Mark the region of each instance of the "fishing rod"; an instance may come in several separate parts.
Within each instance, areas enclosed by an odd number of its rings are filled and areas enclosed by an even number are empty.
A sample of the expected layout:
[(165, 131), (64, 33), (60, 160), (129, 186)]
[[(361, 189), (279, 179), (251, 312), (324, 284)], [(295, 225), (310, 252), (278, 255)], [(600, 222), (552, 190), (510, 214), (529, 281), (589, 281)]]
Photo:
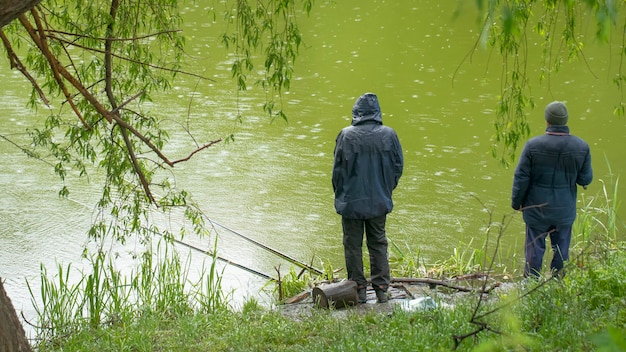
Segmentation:
[[(209, 223), (224, 229), (241, 238), (261, 248), (298, 266), (303, 269), (305, 269), (318, 275), (323, 275), (323, 271), (288, 255), (280, 252), (248, 237), (236, 231), (209, 218), (203, 211), (198, 208), (196, 208)], [(224, 258), (216, 257), (221, 260), (230, 263), (234, 266), (240, 267), (244, 270), (257, 274), (254, 270), (239, 265)], [(274, 280), (274, 279), (262, 273), (258, 273), (259, 276)], [(193, 248), (210, 255), (212, 254), (199, 248)], [(71, 200), (86, 207), (86, 205), (75, 200)], [(183, 246), (188, 244), (180, 242)], [(155, 232), (157, 234), (162, 236), (162, 234)]]
[[(214, 257), (219, 260), (233, 266), (253, 274), (261, 277), (267, 280), (278, 281), (274, 278), (268, 275), (258, 271), (224, 258), (214, 254), (213, 252), (207, 251), (187, 243), (176, 239), (171, 237), (169, 237), (174, 243), (179, 244), (196, 251), (200, 252), (200, 253)], [(166, 237), (162, 234), (152, 229), (146, 229), (149, 231), (162, 237)]]
[(172, 239), (176, 243), (182, 245), (206, 255), (213, 256), (217, 259), (222, 261), (232, 266), (239, 268), (243, 270), (261, 277), (267, 280), (273, 281), (277, 282), (278, 280), (268, 275), (240, 264), (234, 262), (216, 255), (210, 251), (206, 251), (202, 249), (181, 241), (180, 240)]
[(263, 244), (248, 237), (228, 227), (210, 219), (207, 215), (200, 211), (205, 218), (212, 224), (220, 227), (247, 241), (263, 249), (284, 259), (292, 263), (297, 265), (302, 268), (310, 271), (319, 275), (323, 275), (323, 271), (312, 266), (306, 263), (300, 261), (286, 254), (280, 252)]

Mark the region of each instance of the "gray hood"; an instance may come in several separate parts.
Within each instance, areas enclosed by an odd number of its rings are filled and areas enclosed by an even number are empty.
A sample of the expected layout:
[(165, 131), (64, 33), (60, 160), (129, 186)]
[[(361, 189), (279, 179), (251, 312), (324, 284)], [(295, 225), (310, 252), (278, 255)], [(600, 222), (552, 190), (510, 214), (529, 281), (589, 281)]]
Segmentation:
[(377, 123), (382, 124), (382, 117), (380, 108), (377, 96), (373, 93), (365, 93), (357, 99), (353, 107), (352, 112), (352, 125), (357, 125), (364, 122), (369, 121), (374, 121)]

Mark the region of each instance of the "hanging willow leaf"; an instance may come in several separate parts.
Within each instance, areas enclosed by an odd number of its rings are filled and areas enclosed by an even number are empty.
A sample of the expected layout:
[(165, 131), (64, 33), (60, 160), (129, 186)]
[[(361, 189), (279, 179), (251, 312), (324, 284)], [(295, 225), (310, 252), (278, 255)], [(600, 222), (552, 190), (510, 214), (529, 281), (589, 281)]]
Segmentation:
[[(202, 81), (208, 78), (184, 70), (184, 38), (181, 33), (182, 20), (177, 0), (46, 0), (40, 1), (0, 0), (0, 37), (8, 55), (11, 68), (19, 70), (33, 86), (30, 104), (34, 107), (41, 102), (61, 108), (48, 116), (42, 127), (30, 129), (33, 149), (25, 148), (30, 156), (37, 156), (54, 165), (54, 170), (63, 182), (73, 172), (87, 178), (91, 172), (105, 175), (101, 198), (98, 202), (98, 217), (90, 233), (95, 239), (108, 236), (123, 240), (127, 232), (141, 232), (152, 208), (187, 207), (186, 217), (196, 226), (201, 218), (186, 192), (174, 189), (167, 178), (157, 176), (164, 169), (172, 168), (224, 139), (218, 137), (200, 144), (189, 132), (195, 147), (183, 158), (173, 158), (162, 151), (169, 143), (170, 132), (162, 127), (163, 116), (145, 111), (142, 103), (153, 99), (154, 94), (171, 88), (173, 80), (179, 75), (192, 76)], [(225, 2), (224, 19), (234, 25), (222, 37), (223, 42), (236, 53), (231, 72), (240, 90), (246, 90), (255, 68), (254, 57), (259, 54), (267, 55), (264, 67), (266, 74), (259, 82), (270, 91), (268, 97), (280, 97), (284, 89), (288, 89), (301, 38), (296, 22), (297, 4), (292, 0), (247, 1), (234, 0)], [(276, 112), (274, 98), (270, 98), (265, 111), (271, 116), (287, 117), (280, 110)], [(68, 196), (72, 189), (64, 184), (60, 196)], [(309, 11), (312, 5), (311, 0), (299, 1)], [(112, 227), (102, 225), (111, 220)]]
[[(582, 34), (583, 30), (588, 24), (586, 19), (594, 17), (597, 30), (595, 39), (607, 43), (613, 31), (622, 39), (620, 51), (623, 60), (626, 47), (623, 34), (625, 28), (617, 25), (621, 9), (623, 12), (623, 2), (594, 0), (576, 1), (546, 0), (518, 0), (512, 1), (494, 0), (492, 1), (477, 1), (477, 6), (483, 15), (483, 27), (477, 43), (486, 43), (500, 54), (502, 62), (501, 85), (501, 93), (498, 100), (494, 125), (495, 131), (492, 154), (507, 168), (514, 159), (517, 148), (529, 137), (530, 129), (526, 116), (535, 105), (535, 98), (532, 94), (528, 66), (533, 57), (529, 54), (529, 49), (536, 43), (529, 43), (529, 34), (538, 33), (542, 46), (541, 68), (538, 77), (543, 81), (561, 69), (563, 65), (576, 60), (584, 60), (584, 42), (591, 40)], [(622, 100), (616, 104), (615, 113), (621, 116), (625, 110), (623, 69), (621, 63), (614, 79)]]

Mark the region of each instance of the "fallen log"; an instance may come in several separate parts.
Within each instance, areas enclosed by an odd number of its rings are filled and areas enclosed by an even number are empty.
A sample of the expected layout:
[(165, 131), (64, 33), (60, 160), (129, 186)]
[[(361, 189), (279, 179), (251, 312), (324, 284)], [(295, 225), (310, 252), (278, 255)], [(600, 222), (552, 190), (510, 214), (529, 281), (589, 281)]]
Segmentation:
[(342, 308), (356, 304), (358, 300), (357, 286), (356, 282), (350, 280), (347, 280), (336, 283), (313, 287), (312, 294), (313, 301), (316, 306), (324, 308)]

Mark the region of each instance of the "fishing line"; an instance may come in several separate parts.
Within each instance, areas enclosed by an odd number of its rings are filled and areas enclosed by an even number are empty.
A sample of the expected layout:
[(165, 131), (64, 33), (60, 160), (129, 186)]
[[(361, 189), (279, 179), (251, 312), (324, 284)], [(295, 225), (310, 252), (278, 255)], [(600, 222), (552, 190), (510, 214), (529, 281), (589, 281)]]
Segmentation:
[(212, 224), (222, 228), (243, 239), (259, 247), (292, 263), (297, 265), (302, 268), (310, 271), (319, 275), (323, 275), (323, 271), (312, 266), (288, 255), (280, 252), (259, 242), (252, 239), (234, 230), (211, 219), (203, 212), (199, 210), (200, 213)]
[[(221, 261), (238, 268), (268, 280), (275, 281), (279, 281), (274, 278), (268, 275), (256, 270), (250, 268), (219, 256), (214, 254), (214, 253), (197, 247), (182, 241), (169, 237), (174, 243), (178, 244), (199, 252), (206, 255), (213, 257)], [(148, 229), (144, 228), (144, 229), (165, 238), (163, 234), (152, 229)]]

